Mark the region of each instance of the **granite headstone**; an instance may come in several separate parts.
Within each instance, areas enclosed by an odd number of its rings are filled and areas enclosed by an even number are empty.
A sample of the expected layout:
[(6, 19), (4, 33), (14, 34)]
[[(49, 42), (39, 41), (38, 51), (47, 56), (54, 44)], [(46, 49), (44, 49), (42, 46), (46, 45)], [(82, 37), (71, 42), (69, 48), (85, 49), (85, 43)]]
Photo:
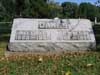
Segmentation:
[(92, 27), (92, 22), (91, 24), (90, 20), (86, 19), (36, 19), (20, 18), (16, 18), (18, 19), (14, 19), (12, 27), (12, 30), (9, 44), (8, 45), (8, 49), (11, 51), (19, 51), (17, 52), (22, 51), (22, 52), (29, 51), (58, 51), (75, 50), (90, 50), (95, 48), (96, 43), (93, 30)]

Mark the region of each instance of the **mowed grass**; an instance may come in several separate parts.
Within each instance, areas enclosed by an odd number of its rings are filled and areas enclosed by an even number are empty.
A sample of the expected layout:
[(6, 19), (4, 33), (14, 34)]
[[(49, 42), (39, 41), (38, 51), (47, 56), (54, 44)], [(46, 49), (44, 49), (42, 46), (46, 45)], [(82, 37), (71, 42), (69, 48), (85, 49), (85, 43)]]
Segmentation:
[(7, 50), (8, 40), (10, 36), (10, 34), (4, 34), (0, 35), (0, 56), (4, 55), (6, 48)]
[[(92, 50), (94, 51), (78, 52), (63, 52), (59, 54), (50, 54), (52, 55), (44, 54), (25, 54), (21, 55), (17, 54), (18, 55), (13, 55), (7, 56), (9, 57), (4, 56), (6, 48), (7, 48), (7, 43), (8, 45), (10, 35), (8, 31), (4, 30), (3, 32), (1, 29), (0, 40), (0, 75), (100, 75), (100, 51), (99, 53), (100, 46), (99, 42), (99, 38), (98, 36), (97, 43), (98, 43), (97, 46), (97, 51)], [(96, 31), (95, 35), (99, 35), (100, 32), (98, 31)], [(94, 29), (97, 29), (98, 28), (99, 31), (99, 27), (98, 27)]]
[(12, 55), (8, 57), (3, 57), (3, 55), (0, 59), (0, 75), (100, 75), (100, 53), (98, 52), (86, 51), (88, 52), (70, 52), (64, 53), (64, 52), (60, 54), (56, 55), (58, 54), (48, 55), (35, 54), (19, 55)]

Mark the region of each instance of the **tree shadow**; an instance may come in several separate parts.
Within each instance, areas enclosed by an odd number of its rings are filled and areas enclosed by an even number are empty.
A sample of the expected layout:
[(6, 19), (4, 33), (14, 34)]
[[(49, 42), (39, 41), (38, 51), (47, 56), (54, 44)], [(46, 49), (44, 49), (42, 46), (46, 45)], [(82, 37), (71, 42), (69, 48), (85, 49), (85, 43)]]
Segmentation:
[(6, 35), (2, 34), (4, 35), (0, 35), (0, 42), (8, 42), (10, 38), (9, 34), (4, 34)]

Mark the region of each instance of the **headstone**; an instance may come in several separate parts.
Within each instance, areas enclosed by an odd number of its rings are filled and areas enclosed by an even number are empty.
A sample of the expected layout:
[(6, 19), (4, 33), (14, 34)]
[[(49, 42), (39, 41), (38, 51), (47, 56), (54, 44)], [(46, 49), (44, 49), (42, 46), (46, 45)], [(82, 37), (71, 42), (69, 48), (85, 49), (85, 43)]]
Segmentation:
[(90, 21), (91, 20), (85, 19), (34, 19), (20, 18), (16, 18), (18, 19), (14, 19), (12, 27), (12, 30), (9, 44), (8, 45), (9, 50), (12, 51), (41, 51), (39, 52), (44, 51), (58, 51), (75, 50), (87, 50), (94, 49), (96, 44), (94, 34), (92, 29), (92, 25)]

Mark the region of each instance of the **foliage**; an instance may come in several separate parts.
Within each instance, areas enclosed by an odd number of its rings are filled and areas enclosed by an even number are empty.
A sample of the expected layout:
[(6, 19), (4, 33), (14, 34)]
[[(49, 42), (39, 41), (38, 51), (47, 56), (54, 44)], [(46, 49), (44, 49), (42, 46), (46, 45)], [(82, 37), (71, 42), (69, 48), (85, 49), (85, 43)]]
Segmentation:
[(75, 18), (77, 16), (78, 6), (76, 3), (67, 2), (63, 2), (65, 3), (62, 3), (63, 11), (63, 15), (66, 19), (66, 17), (72, 18)]
[[(78, 16), (85, 18), (87, 18), (93, 21), (95, 17), (97, 17), (99, 13), (97, 7), (96, 6), (89, 3), (81, 3), (79, 7), (79, 13), (80, 15)], [(92, 12), (91, 13), (91, 11), (92, 11)]]
[(49, 18), (61, 17), (60, 18), (62, 17), (61, 13), (62, 15), (62, 7), (57, 3), (50, 3), (48, 4), (49, 12)]
[(0, 6), (2, 7), (0, 7), (2, 15), (3, 13), (4, 15), (5, 16), (1, 16), (1, 20), (2, 18), (3, 17), (9, 18), (18, 17), (47, 17), (48, 12), (47, 14), (46, 10), (47, 12), (47, 5), (45, 0), (35, 0), (37, 1), (29, 0), (0, 0)]
[(99, 17), (100, 15), (100, 7), (98, 6), (96, 6), (90, 3), (81, 3), (79, 6), (77, 3), (69, 2), (64, 2), (61, 4), (54, 2), (47, 3), (47, 0), (35, 0), (37, 1), (31, 0), (0, 0), (0, 21), (10, 21), (14, 19), (12, 18), (21, 17), (36, 18), (52, 18), (56, 17), (65, 18), (76, 18), (80, 17), (83, 18), (87, 18), (91, 20), (94, 20), (94, 17), (97, 17), (95, 16)]

